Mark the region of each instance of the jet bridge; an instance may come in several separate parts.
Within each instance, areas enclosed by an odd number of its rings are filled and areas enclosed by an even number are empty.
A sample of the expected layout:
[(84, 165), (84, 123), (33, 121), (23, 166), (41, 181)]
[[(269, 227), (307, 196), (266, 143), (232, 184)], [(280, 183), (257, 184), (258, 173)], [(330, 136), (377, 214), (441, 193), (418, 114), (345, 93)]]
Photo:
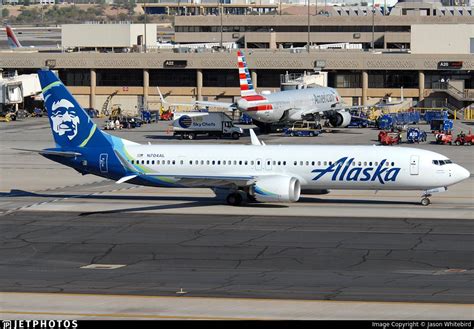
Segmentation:
[(0, 106), (3, 108), (7, 108), (19, 104), (23, 103), (26, 97), (35, 96), (41, 93), (41, 86), (37, 74), (26, 74), (24, 75), (8, 74), (0, 71)]
[(318, 71), (320, 72), (308, 73), (287, 73), (280, 75), (281, 90), (288, 90), (301, 89), (323, 87), (327, 87), (327, 72)]

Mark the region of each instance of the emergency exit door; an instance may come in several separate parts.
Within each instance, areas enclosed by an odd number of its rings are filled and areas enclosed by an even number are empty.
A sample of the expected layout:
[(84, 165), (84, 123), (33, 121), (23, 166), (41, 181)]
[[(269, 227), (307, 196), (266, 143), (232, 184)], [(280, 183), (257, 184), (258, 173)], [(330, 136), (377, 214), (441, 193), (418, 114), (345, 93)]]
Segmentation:
[(410, 158), (410, 174), (413, 175), (418, 175), (419, 173), (419, 156), (415, 155), (412, 155)]

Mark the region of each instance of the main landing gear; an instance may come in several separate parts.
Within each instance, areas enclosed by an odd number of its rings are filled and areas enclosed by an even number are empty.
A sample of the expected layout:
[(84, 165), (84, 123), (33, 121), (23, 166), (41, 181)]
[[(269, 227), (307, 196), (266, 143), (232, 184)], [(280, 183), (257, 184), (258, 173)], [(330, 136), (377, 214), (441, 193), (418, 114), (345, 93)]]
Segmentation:
[(243, 189), (245, 190), (240, 190), (234, 191), (228, 194), (226, 198), (227, 205), (228, 204), (234, 206), (239, 206), (243, 204), (244, 203), (251, 203), (258, 202), (255, 197), (255, 196), (250, 193), (249, 189)]
[(242, 193), (238, 191), (231, 193), (226, 197), (226, 200), (228, 204), (233, 206), (237, 206), (241, 205), (244, 199)]

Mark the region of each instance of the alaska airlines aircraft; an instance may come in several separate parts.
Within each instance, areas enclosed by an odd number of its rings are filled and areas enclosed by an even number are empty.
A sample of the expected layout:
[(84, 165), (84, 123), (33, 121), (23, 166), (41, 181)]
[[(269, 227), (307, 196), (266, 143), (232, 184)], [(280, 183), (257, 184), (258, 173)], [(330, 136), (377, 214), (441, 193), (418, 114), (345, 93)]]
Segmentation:
[[(335, 89), (328, 87), (322, 87), (280, 91), (264, 95), (259, 94), (255, 91), (243, 52), (238, 50), (237, 54), (241, 97), (236, 103), (213, 102), (207, 101), (196, 101), (192, 103), (173, 103), (173, 105), (194, 106), (196, 105), (221, 107), (229, 109), (237, 109), (246, 113), (251, 117), (259, 128), (265, 130), (266, 132), (270, 130), (269, 124), (283, 122), (289, 122), (314, 118), (315, 115), (324, 114), (329, 120), (330, 124), (334, 127), (346, 127), (350, 124), (351, 116), (347, 110), (350, 109), (342, 101), (341, 97)], [(162, 103), (166, 103), (159, 90)]]
[(227, 193), (227, 203), (238, 206), (245, 199), (267, 202), (297, 202), (302, 192), (310, 194), (329, 189), (412, 190), (424, 190), (422, 204), (427, 206), (430, 202), (428, 196), (432, 193), (446, 190), (447, 186), (455, 184), (469, 177), (468, 171), (440, 154), (420, 149), (377, 146), (348, 146), (284, 145), (272, 146), (261, 143), (251, 129), (252, 145), (142, 145), (107, 134), (98, 128), (53, 72), (41, 69), (38, 73), (56, 147), (37, 151), (47, 158), (73, 168), (83, 174), (92, 174), (114, 180), (118, 183), (128, 182), (133, 184), (160, 187), (207, 187)]

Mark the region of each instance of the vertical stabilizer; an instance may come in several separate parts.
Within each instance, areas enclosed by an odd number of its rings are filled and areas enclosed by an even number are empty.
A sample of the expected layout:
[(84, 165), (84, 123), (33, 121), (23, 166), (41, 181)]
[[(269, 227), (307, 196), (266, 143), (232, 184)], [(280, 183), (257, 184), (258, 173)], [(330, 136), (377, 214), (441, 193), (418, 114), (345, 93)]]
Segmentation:
[(242, 51), (238, 50), (237, 54), (238, 56), (238, 62), (239, 76), (241, 95), (242, 97), (246, 96), (257, 95), (256, 91), (255, 91), (247, 65), (245, 57)]
[(8, 44), (11, 49), (22, 48), (24, 48), (18, 40), (15, 34), (12, 29), (9, 25), (6, 25), (6, 29), (7, 39)]
[(105, 134), (100, 131), (88, 115), (59, 79), (52, 71), (46, 70), (39, 70), (38, 75), (41, 85), (45, 105), (56, 145), (61, 148), (67, 148), (84, 147), (92, 145), (95, 147), (105, 147), (111, 145)]

